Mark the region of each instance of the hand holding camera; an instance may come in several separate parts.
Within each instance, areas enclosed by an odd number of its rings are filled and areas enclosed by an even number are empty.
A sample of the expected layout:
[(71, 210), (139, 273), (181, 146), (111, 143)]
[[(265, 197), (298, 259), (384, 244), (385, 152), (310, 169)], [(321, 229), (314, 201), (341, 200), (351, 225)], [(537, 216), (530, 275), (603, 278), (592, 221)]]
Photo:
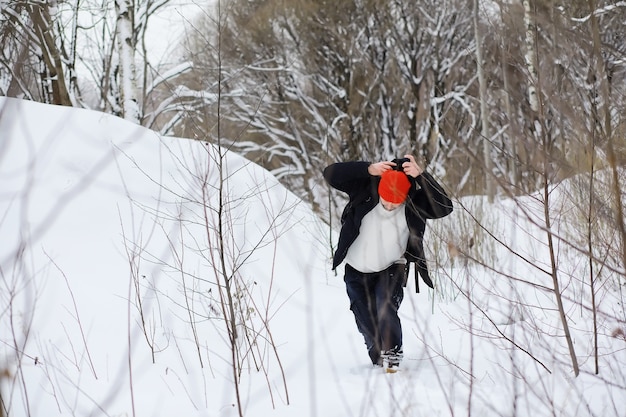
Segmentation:
[(406, 155), (402, 158), (397, 158), (391, 161), (396, 164), (392, 169), (403, 172), (408, 176), (415, 178), (422, 174), (423, 170), (416, 162), (414, 157), (411, 155)]
[(406, 155), (402, 158), (396, 158), (391, 161), (384, 161), (371, 164), (368, 168), (369, 175), (378, 176), (388, 170), (394, 170), (402, 172), (411, 177), (416, 178), (424, 171), (415, 161), (415, 158), (411, 155)]

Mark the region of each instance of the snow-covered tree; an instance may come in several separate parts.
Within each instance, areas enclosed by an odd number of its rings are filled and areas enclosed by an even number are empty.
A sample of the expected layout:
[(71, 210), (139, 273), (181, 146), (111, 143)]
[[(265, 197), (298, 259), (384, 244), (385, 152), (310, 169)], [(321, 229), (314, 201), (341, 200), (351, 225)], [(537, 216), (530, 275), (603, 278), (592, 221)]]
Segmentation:
[[(159, 100), (167, 100), (155, 94), (155, 87), (160, 83), (166, 82), (188, 69), (190, 65), (176, 65), (177, 70), (161, 67), (149, 61), (145, 37), (149, 21), (161, 9), (168, 5), (171, 0), (149, 0), (138, 2), (130, 0), (111, 2), (100, 0), (83, 0), (75, 1), (59, 0), (42, 2), (20, 0), (0, 3), (0, 94), (56, 104), (71, 105), (92, 108), (126, 117), (136, 122), (151, 122), (154, 118), (153, 112), (144, 120), (145, 105), (149, 101), (148, 112), (160, 106)], [(164, 42), (175, 41), (167, 38)]]
[(0, 93), (55, 104), (73, 106), (73, 63), (68, 54), (72, 52), (67, 35), (62, 29), (57, 20), (61, 8), (72, 7), (62, 0), (42, 2), (17, 1), (0, 4), (0, 50), (2, 54), (0, 60)]
[(475, 104), (463, 97), (474, 76), (465, 70), (472, 55), (471, 14), (454, 1), (450, 1), (450, 7), (442, 7), (434, 2), (415, 8), (414, 2), (395, 1), (383, 6), (377, 2), (344, 0), (339, 2), (293, 2), (287, 7), (280, 1), (252, 1), (229, 3), (227, 24), (221, 27), (218, 53), (216, 32), (210, 29), (212, 18), (193, 26), (200, 29), (186, 47), (194, 61), (195, 73), (189, 74), (186, 93), (180, 97), (181, 111), (171, 120), (176, 120), (174, 132), (182, 136), (208, 138), (215, 123), (207, 97), (215, 97), (217, 66), (227, 72), (221, 84), (221, 115), (231, 126), (229, 141), (231, 147), (271, 170), (286, 184), (317, 207), (327, 206), (327, 192), (319, 183), (319, 173), (329, 162), (345, 159), (385, 159), (411, 152), (422, 156), (431, 169), (442, 169), (453, 148), (445, 133), (451, 132), (455, 141), (459, 136), (457, 129), (449, 129), (443, 123), (441, 114), (459, 112), (459, 117)]

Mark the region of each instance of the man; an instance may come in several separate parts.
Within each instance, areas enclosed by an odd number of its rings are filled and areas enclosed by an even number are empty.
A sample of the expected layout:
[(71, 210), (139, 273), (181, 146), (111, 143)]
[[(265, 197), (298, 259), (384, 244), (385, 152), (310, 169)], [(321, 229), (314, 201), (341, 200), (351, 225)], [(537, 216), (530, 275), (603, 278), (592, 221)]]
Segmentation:
[(418, 271), (427, 285), (433, 289), (424, 258), (423, 239), (426, 219), (442, 218), (452, 212), (452, 203), (441, 186), (417, 164), (413, 155), (406, 155), (403, 159), (373, 163), (362, 161), (335, 163), (325, 168), (324, 177), (331, 186), (348, 194), (349, 201), (342, 215), (342, 226), (333, 262), (333, 270), (345, 261), (345, 284), (359, 332), (363, 335), (370, 359), (375, 366), (384, 366), (388, 372), (395, 372), (402, 359), (402, 333), (398, 310), (403, 298), (409, 261), (416, 263), (416, 285)]

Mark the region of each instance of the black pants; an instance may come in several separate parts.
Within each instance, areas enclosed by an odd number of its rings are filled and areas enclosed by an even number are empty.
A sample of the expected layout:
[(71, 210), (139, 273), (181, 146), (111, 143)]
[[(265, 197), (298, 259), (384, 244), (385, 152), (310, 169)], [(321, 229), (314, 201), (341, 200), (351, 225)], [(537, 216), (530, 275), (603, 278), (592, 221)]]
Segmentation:
[(346, 264), (344, 280), (350, 301), (350, 308), (354, 314), (358, 330), (364, 337), (366, 346), (371, 360), (373, 364), (379, 364), (381, 350), (384, 351), (402, 348), (402, 331), (398, 311), (404, 295), (404, 287), (406, 279), (405, 264), (396, 264), (383, 271), (375, 273), (362, 273)]

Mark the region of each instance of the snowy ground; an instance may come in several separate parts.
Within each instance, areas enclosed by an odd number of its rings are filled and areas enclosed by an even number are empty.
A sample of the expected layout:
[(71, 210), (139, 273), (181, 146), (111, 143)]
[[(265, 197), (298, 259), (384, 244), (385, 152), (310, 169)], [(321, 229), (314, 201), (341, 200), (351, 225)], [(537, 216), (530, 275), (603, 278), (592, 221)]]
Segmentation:
[[(219, 158), (214, 149), (201, 142), (162, 137), (117, 118), (94, 112), (0, 98), (0, 389), (4, 416), (238, 416), (231, 352), (216, 285), (223, 259), (228, 271), (236, 271), (235, 299), (240, 347), (251, 346), (238, 355), (241, 370), (239, 392), (245, 416), (623, 416), (626, 405), (626, 350), (623, 276), (606, 271), (598, 285), (599, 375), (594, 374), (592, 321), (586, 262), (559, 249), (562, 289), (581, 373), (575, 378), (556, 307), (551, 278), (536, 267), (549, 268), (544, 234), (526, 217), (524, 207), (534, 216), (541, 211), (531, 200), (521, 206), (508, 199), (490, 205), (478, 199), (458, 200), (455, 213), (430, 228), (427, 240), (438, 291), (416, 293), (411, 279), (402, 308), (406, 355), (401, 373), (389, 375), (371, 367), (348, 306), (341, 275), (329, 271), (329, 230), (306, 206), (261, 168), (236, 155), (227, 154), (223, 165), (225, 176), (220, 200)], [(450, 259), (447, 242), (465, 246), (476, 212), (482, 225), (523, 257), (486, 238), (465, 249), (485, 265), (460, 256)], [(218, 250), (219, 201), (223, 201), (224, 259)], [(559, 233), (575, 230), (562, 220)]]

